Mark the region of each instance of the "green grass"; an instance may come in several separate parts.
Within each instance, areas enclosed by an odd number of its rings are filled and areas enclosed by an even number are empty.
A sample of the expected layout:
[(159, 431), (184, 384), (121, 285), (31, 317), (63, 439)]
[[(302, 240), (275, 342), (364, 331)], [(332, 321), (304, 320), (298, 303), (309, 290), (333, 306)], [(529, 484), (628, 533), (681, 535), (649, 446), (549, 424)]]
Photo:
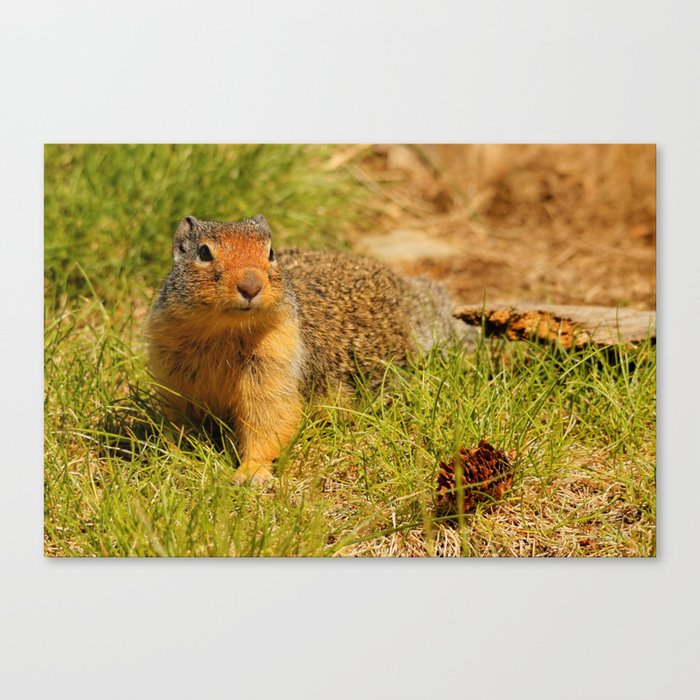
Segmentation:
[[(262, 488), (234, 486), (232, 458), (203, 435), (182, 435), (159, 416), (145, 362), (142, 337), (143, 318), (153, 290), (167, 270), (173, 225), (186, 213), (223, 220), (264, 212), (282, 243), (342, 247), (348, 223), (366, 224), (373, 205), (364, 189), (341, 172), (321, 168), (330, 151), (324, 147), (115, 146), (50, 147), (46, 149), (45, 512), (45, 552), (53, 556), (173, 556), (495, 555), (646, 556), (655, 554), (655, 347), (649, 343), (635, 349), (563, 351), (528, 343), (482, 344), (472, 353), (452, 346), (401, 369), (388, 365), (382, 390), (370, 392), (360, 381), (353, 405), (309, 407), (297, 440), (280, 461), (273, 484)], [(460, 445), (474, 446), (482, 438), (517, 453), (513, 488), (501, 502), (480, 504), (474, 512), (450, 521), (437, 515), (434, 492), (438, 461), (449, 458)]]

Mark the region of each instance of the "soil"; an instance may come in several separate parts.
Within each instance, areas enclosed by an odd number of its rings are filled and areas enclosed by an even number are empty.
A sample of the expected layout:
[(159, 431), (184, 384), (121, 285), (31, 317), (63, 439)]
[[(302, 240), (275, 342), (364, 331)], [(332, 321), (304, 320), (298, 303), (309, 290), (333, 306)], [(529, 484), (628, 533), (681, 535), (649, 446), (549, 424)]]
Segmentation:
[(514, 302), (614, 306), (653, 310), (655, 306), (656, 212), (655, 145), (446, 145), (349, 147), (347, 166), (383, 199), (372, 237), (358, 232), (355, 243), (359, 249), (380, 256), (402, 272), (441, 279), (451, 290), (458, 302), (468, 304)]

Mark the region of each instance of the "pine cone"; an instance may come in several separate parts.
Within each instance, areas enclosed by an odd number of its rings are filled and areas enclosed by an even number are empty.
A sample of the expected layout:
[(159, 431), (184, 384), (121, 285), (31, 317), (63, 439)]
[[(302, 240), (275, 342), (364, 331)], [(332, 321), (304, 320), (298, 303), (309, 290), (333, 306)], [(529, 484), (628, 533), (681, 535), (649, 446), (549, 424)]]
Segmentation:
[[(437, 489), (438, 511), (451, 514), (459, 513), (458, 500), (462, 496), (463, 512), (470, 510), (479, 502), (490, 501), (501, 498), (512, 484), (513, 468), (510, 461), (514, 456), (513, 450), (508, 454), (503, 450), (496, 449), (483, 439), (476, 448), (471, 449), (461, 448), (457, 456), (450, 459), (448, 463), (440, 461), (437, 480)], [(458, 475), (461, 476), (461, 488), (458, 487)]]

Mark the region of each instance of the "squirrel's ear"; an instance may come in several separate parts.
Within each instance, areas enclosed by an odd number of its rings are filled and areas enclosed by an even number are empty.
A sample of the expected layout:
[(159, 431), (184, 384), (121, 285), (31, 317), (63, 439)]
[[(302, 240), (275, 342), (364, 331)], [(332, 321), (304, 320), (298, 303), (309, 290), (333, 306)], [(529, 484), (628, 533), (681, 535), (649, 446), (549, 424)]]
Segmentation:
[(187, 252), (191, 232), (197, 222), (196, 218), (192, 216), (187, 216), (181, 220), (175, 233), (173, 241), (173, 257), (176, 262), (181, 256)]
[(255, 223), (258, 230), (271, 234), (271, 230), (269, 225), (263, 214), (259, 214), (251, 220)]
[(193, 230), (198, 221), (195, 217), (191, 216), (185, 216), (179, 223), (175, 233), (175, 237), (181, 236), (186, 234)]

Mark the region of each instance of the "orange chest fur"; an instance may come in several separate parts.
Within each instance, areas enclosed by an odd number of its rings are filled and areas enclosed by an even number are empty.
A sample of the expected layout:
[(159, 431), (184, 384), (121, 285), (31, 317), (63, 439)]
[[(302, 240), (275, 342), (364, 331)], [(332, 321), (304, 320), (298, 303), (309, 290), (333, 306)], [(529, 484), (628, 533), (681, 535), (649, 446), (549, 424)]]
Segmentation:
[(186, 397), (205, 404), (216, 414), (227, 416), (237, 411), (237, 407), (250, 405), (270, 394), (297, 393), (302, 361), (298, 331), (295, 327), (287, 326), (256, 334), (244, 334), (228, 331), (202, 339), (183, 336), (166, 345), (156, 342), (151, 350), (154, 370), (162, 382)]

